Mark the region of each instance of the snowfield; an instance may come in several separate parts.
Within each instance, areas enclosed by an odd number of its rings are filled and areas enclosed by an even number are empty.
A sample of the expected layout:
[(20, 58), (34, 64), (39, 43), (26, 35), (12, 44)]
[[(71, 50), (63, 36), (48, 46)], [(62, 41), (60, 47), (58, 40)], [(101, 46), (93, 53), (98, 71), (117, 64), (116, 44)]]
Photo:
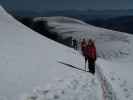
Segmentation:
[[(98, 55), (101, 58), (97, 60), (97, 72), (99, 81), (101, 81), (102, 87), (104, 92), (104, 98), (107, 100), (133, 100), (133, 78), (131, 78), (133, 71), (133, 35), (131, 35), (127, 33), (120, 32), (109, 30), (102, 28), (95, 27), (87, 24), (86, 23), (75, 20), (74, 20), (70, 23), (71, 18), (61, 17), (57, 17), (39, 17), (34, 19), (34, 21), (47, 21), (49, 26), (53, 27), (52, 30), (53, 31), (57, 33), (61, 36), (65, 38), (70, 37), (72, 37), (78, 40), (79, 41), (83, 38), (89, 39), (90, 38), (95, 39)], [(64, 20), (66, 21), (61, 21)]]
[(25, 26), (18, 22), (7, 13), (6, 12), (1, 6), (0, 8), (0, 100), (58, 100), (86, 100), (89, 98), (92, 100), (101, 100), (102, 96), (101, 93), (102, 93), (99, 82), (95, 79), (95, 77), (90, 74), (83, 71), (77, 70), (63, 64), (62, 63), (70, 64), (84, 68), (84, 61), (81, 55), (77, 52), (70, 48), (64, 46), (46, 38), (33, 31)]
[[(17, 21), (11, 16), (0, 6), (0, 100), (89, 100), (133, 100), (133, 79), (131, 78), (133, 70), (133, 36), (128, 34), (104, 29), (95, 27), (87, 24), (81, 21), (75, 19), (63, 17), (54, 17), (46, 18), (48, 17), (38, 18), (34, 19), (34, 21), (43, 20), (48, 20), (50, 26), (54, 27), (53, 31), (57, 32), (65, 38), (71, 36), (79, 40), (84, 37), (88, 38), (92, 37), (96, 42), (97, 49), (99, 58), (98, 57), (96, 68), (96, 77), (84, 71), (84, 60), (79, 52), (65, 46), (57, 43), (44, 37), (28, 28)], [(75, 68), (81, 68), (79, 70)]]

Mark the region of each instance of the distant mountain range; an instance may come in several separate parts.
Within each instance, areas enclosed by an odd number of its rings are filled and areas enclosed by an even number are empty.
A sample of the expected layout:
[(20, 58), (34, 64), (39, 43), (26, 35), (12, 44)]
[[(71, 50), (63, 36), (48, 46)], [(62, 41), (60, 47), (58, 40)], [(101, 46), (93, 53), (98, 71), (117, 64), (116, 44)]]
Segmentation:
[(88, 23), (95, 26), (102, 27), (113, 30), (115, 30), (123, 32), (132, 33), (133, 35), (133, 27), (132, 29), (133, 23), (133, 16), (120, 16), (122, 17), (118, 17), (106, 19), (100, 19), (85, 21)]
[(43, 16), (63, 16), (76, 18), (85, 22), (92, 25), (105, 28), (113, 30), (121, 31), (124, 32), (133, 33), (133, 27), (132, 29), (133, 23), (133, 9), (121, 10), (94, 10), (88, 9), (90, 10), (63, 10), (42, 12), (26, 11), (10, 11), (12, 10), (8, 11), (17, 19), (24, 23), (25, 25), (30, 26), (31, 26), (32, 20), (32, 18)]
[(99, 18), (104, 19), (115, 17), (124, 16), (132, 16), (133, 14), (133, 9), (121, 10), (94, 10), (88, 9), (90, 10), (68, 10), (48, 11), (42, 12), (26, 11), (8, 11), (15, 16), (22, 16), (27, 17), (31, 16), (29, 17), (33, 16), (31, 17), (44, 16), (61, 16), (72, 17), (77, 18), (84, 21), (88, 20), (97, 19), (101, 19)]

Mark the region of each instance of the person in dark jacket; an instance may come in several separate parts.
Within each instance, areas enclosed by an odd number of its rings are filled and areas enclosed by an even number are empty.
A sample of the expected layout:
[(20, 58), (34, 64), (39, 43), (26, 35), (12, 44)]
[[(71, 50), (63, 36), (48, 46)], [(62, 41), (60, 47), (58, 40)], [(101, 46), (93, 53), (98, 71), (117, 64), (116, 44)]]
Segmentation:
[(75, 39), (73, 39), (72, 42), (73, 47), (76, 51), (78, 48), (78, 41)]
[(84, 55), (85, 61), (85, 71), (86, 69), (86, 65), (87, 59), (86, 52), (86, 48), (87, 44), (85, 38), (81, 41), (81, 50), (83, 57)]
[(89, 63), (88, 64), (89, 72), (92, 72), (90, 73), (95, 74), (95, 68), (96, 54), (96, 48), (94, 42), (90, 39), (88, 42), (87, 46), (86, 47), (86, 51), (87, 59)]

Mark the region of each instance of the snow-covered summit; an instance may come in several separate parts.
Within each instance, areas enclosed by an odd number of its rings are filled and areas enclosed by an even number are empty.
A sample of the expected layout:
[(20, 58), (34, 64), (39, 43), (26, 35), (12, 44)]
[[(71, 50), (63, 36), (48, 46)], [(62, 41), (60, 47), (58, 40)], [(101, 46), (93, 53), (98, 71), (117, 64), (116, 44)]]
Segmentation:
[(41, 21), (39, 20), (43, 21), (47, 21), (57, 23), (63, 23), (61, 24), (66, 23), (78, 24), (82, 24), (85, 25), (87, 24), (79, 20), (72, 18), (70, 18), (62, 16), (55, 16), (53, 17), (38, 17), (34, 19), (35, 23), (37, 21)]

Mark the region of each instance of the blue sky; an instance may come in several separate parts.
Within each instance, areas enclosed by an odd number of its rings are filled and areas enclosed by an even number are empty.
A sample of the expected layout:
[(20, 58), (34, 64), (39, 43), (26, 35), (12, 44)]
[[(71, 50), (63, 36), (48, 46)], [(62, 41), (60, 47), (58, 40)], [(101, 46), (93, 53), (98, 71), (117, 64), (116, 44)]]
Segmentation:
[(80, 10), (85, 9), (133, 9), (133, 0), (0, 0), (0, 2), (4, 7), (20, 10), (31, 10), (35, 11), (48, 10), (57, 10), (61, 9), (59, 10), (70, 9), (82, 9)]

